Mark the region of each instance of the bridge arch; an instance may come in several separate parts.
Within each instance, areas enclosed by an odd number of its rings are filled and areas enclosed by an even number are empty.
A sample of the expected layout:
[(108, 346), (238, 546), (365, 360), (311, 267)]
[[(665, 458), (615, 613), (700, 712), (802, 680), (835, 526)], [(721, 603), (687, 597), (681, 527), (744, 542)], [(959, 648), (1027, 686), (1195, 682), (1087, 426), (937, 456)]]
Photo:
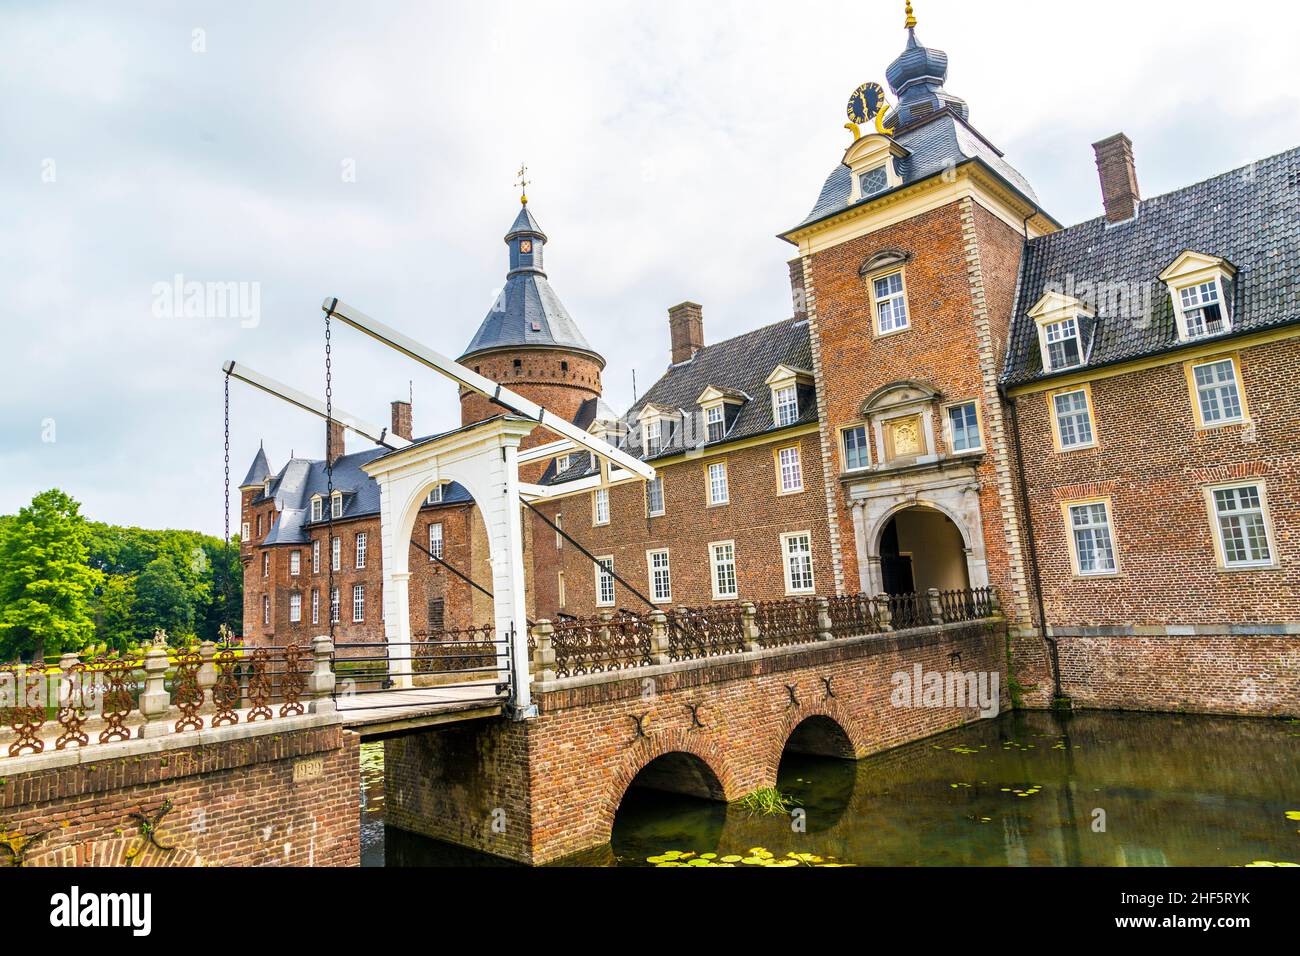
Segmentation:
[[(610, 838), (618, 810), (635, 779), (652, 764), (659, 765), (664, 774), (657, 781), (658, 788), (724, 802), (731, 802), (743, 795), (728, 761), (719, 746), (683, 730), (668, 730), (637, 741), (623, 756), (614, 773), (600, 816), (601, 833), (607, 843)], [(674, 777), (681, 788), (672, 786)]]
[(859, 759), (869, 752), (868, 737), (858, 721), (832, 697), (827, 699), (803, 704), (789, 713), (778, 730), (768, 754), (765, 777), (775, 783), (782, 758), (793, 742), (795, 751), (850, 760)]

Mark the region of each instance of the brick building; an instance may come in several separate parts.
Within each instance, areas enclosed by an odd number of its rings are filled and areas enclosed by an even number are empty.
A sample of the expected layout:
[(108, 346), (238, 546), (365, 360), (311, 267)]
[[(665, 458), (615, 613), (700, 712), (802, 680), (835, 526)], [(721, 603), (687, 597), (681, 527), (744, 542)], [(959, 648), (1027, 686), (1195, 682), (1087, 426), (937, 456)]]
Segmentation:
[[(601, 467), (584, 451), (530, 465), (522, 479), (549, 492), (524, 516), (528, 605), (531, 617), (851, 592), (894, 593), (991, 585), (999, 590), (1036, 704), (1048, 701), (1053, 687), (1097, 704), (1166, 707), (1196, 699), (1196, 668), (1219, 675), (1213, 708), (1234, 709), (1225, 689), (1234, 667), (1257, 676), (1300, 669), (1300, 590), (1292, 565), (1300, 554), (1300, 493), (1295, 449), (1300, 413), (1294, 394), (1300, 339), (1300, 283), (1292, 251), (1300, 241), (1300, 149), (1158, 198), (1141, 201), (1131, 143), (1122, 134), (1095, 144), (1105, 216), (1063, 229), (1000, 150), (972, 125), (968, 105), (946, 89), (947, 55), (920, 42), (909, 10), (904, 51), (884, 71), (895, 105), (877, 84), (864, 84), (850, 99), (852, 142), (831, 170), (808, 216), (779, 236), (794, 246), (791, 317), (719, 343), (705, 343), (703, 308), (687, 301), (668, 310), (672, 365), (632, 408), (619, 415), (600, 398), (605, 361), (561, 304), (541, 266), (546, 237), (525, 203), (507, 234), (507, 284), (462, 357), (463, 362), (656, 466), (654, 483)], [(324, 464), (295, 460), (273, 477), (261, 452), (243, 487), (247, 633), (294, 633), (293, 601), (318, 580), (304, 571), (323, 532), (312, 502), (323, 497)], [(378, 588), (377, 569), (355, 567), (356, 534), (377, 535), (377, 502), (359, 454), (339, 457), (334, 480), (341, 493), (343, 633), (378, 640), (381, 621), (349, 622), (350, 588)], [(486, 580), (480, 525), (468, 496), (449, 485), (421, 523), (441, 525), (448, 561)], [(484, 598), (433, 562), (412, 576), (412, 605), (459, 623), (489, 619)], [(479, 394), (461, 394), (463, 424), (483, 420), (498, 410)], [(410, 409), (395, 403), (393, 429), (409, 435)]]

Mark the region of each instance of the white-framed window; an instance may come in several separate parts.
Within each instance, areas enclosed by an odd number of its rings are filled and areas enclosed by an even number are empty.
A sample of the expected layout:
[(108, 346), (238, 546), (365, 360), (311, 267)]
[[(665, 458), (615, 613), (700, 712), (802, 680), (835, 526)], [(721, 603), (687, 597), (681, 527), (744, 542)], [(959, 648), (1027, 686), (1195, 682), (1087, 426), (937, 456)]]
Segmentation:
[(610, 520), (609, 497), (609, 490), (605, 488), (600, 488), (593, 491), (593, 526), (608, 525)]
[(323, 499), (318, 495), (311, 498), (311, 521), (316, 522), (323, 520)]
[(651, 588), (651, 600), (656, 603), (669, 603), (672, 599), (671, 585), (670, 554), (668, 549), (647, 551), (647, 559)]
[(611, 572), (614, 566), (614, 556), (605, 556), (596, 558), (595, 574), (596, 606), (601, 607), (612, 607), (615, 603), (615, 580)]
[(336, 519), (342, 517), (343, 511), (343, 497), (342, 493), (337, 491), (333, 493), (331, 501), (331, 516)]
[(289, 568), (291, 577), (300, 575), (301, 558), (301, 554), (299, 550), (290, 551)]
[(1042, 326), (1047, 370), (1052, 371), (1075, 367), (1083, 363), (1083, 355), (1077, 317), (1070, 317), (1054, 322), (1047, 323)]
[(1205, 426), (1223, 425), (1241, 422), (1245, 417), (1236, 370), (1236, 364), (1232, 358), (1224, 358), (1204, 363), (1191, 365), (1191, 371), (1200, 423)]
[(1220, 281), (1216, 278), (1179, 289), (1179, 304), (1185, 338), (1191, 339), (1215, 335), (1228, 330), (1229, 326), (1227, 311), (1224, 306)]
[(336, 586), (331, 589), (330, 600), (330, 619), (332, 623), (339, 623), (340, 619), (340, 589)]
[(571, 456), (567, 454), (558, 456), (555, 460), (555, 474), (559, 475), (567, 471), (571, 465)]
[(1274, 562), (1264, 486), (1258, 482), (1208, 489), (1222, 566), (1230, 568), (1271, 566)]
[(264, 492), (263, 490), (264, 497), (270, 497), (271, 493), (272, 478), (268, 477), (264, 481), (264, 486), (263, 484)]
[(556, 513), (554, 523), (556, 529), (555, 534), (555, 545), (557, 550), (563, 549), (565, 540), (561, 532), (563, 527), (563, 513)]
[(360, 570), (365, 569), (366, 565), (367, 549), (367, 533), (363, 532), (358, 532), (355, 537), (355, 569)]
[(909, 322), (903, 278), (901, 270), (871, 279), (878, 334), (884, 334), (901, 330), (908, 327)]
[(430, 555), (430, 562), (437, 558), (442, 560), (444, 553), (444, 540), (443, 525), (441, 522), (429, 523), (428, 530), (428, 551)]
[(289, 619), (291, 623), (300, 623), (302, 614), (302, 596), (300, 592), (292, 592), (290, 595), (289, 612)]
[(256, 520), (257, 534), (260, 539), (263, 533), (263, 517), (260, 513), (256, 516)]
[(778, 487), (780, 494), (785, 494), (801, 492), (804, 487), (802, 478), (801, 459), (799, 446), (790, 446), (777, 450)]
[(781, 535), (786, 590), (787, 594), (808, 593), (814, 591), (814, 580), (810, 532), (803, 531)]
[(841, 440), (844, 470), (849, 471), (864, 469), (870, 467), (870, 458), (867, 429), (865, 425), (861, 424), (846, 427), (841, 430)]
[(647, 517), (662, 516), (665, 512), (665, 505), (663, 479), (661, 475), (657, 475), (654, 479), (647, 481), (645, 488)]
[(725, 424), (725, 409), (723, 405), (719, 404), (708, 407), (704, 411), (706, 430), (706, 441), (711, 443), (721, 441), (725, 436), (726, 429)]
[(365, 605), (365, 589), (364, 585), (358, 584), (353, 586), (352, 592), (353, 610), (352, 621), (356, 623), (364, 621)]
[(270, 569), (270, 553), (264, 550), (262, 557), (263, 558), (262, 565), (262, 572), (264, 577), (269, 577)]
[(1105, 500), (1066, 504), (1076, 574), (1081, 576), (1114, 574), (1118, 569), (1112, 534), (1109, 502)]
[(444, 484), (437, 484), (428, 493), (426, 500), (426, 504), (431, 505), (437, 504), (442, 502), (444, 498)]
[(1052, 394), (1052, 408), (1059, 448), (1063, 450), (1092, 446), (1095, 442), (1092, 422), (1090, 397), (1087, 390), (1081, 388)]
[(956, 453), (982, 449), (982, 440), (980, 432), (977, 402), (971, 401), (947, 406), (946, 411), (950, 450)]
[(246, 521), (242, 523), (241, 532), (241, 542), (246, 543), (249, 541), (250, 535), (250, 523)]
[(879, 165), (859, 174), (859, 187), (861, 197), (865, 199), (885, 191), (889, 185), (888, 174), (885, 165)]
[(794, 424), (799, 418), (798, 393), (796, 384), (791, 384), (775, 389), (773, 396), (775, 421), (778, 428)]
[(713, 598), (717, 600), (726, 599), (734, 599), (738, 597), (738, 589), (734, 541), (710, 542), (709, 549)]
[(269, 595), (263, 595), (262, 601), (263, 611), (263, 621), (264, 625), (269, 625), (271, 620), (270, 599)]
[(331, 541), (331, 567), (333, 571), (337, 571), (341, 570), (341, 538), (335, 536)]
[(561, 609), (566, 606), (567, 600), (565, 572), (561, 570), (557, 574), (557, 595), (558, 605)]
[(729, 500), (729, 492), (727, 467), (725, 462), (711, 462), (707, 466), (708, 502), (710, 506), (727, 504)]
[(319, 539), (312, 540), (312, 574), (320, 573), (321, 555), (321, 543)]
[(643, 428), (643, 443), (646, 456), (658, 455), (662, 450), (661, 434), (661, 419), (653, 419), (644, 423)]
[(313, 589), (311, 593), (311, 623), (315, 625), (319, 624), (319, 600), (320, 594), (318, 590)]

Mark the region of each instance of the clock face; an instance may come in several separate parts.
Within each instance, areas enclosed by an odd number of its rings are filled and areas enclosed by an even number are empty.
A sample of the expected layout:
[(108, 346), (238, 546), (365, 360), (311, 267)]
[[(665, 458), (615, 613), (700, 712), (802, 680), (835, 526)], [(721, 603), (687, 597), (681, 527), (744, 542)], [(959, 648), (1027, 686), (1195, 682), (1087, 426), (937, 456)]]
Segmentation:
[(532, 240), (525, 239), (520, 241), (519, 250), (521, 254), (532, 254)]
[(883, 88), (877, 82), (868, 82), (859, 87), (850, 97), (847, 108), (847, 114), (851, 122), (862, 125), (875, 118), (886, 106), (885, 94)]

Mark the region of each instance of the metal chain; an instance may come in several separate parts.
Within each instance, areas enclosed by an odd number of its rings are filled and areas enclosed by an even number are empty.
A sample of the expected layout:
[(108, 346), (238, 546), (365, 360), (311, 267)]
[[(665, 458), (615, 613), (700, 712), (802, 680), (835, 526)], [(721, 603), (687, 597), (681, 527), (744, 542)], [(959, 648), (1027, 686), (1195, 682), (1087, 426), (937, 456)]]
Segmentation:
[(222, 565), (221, 584), (222, 605), (221, 624), (227, 626), (230, 615), (230, 602), (229, 583), (230, 571), (228, 557), (224, 552), (230, 545), (230, 372), (226, 371), (224, 385), (224, 529), (223, 548), (219, 559)]
[[(335, 615), (333, 493), (333, 447), (334, 422), (332, 416), (332, 366), (331, 343), (331, 315), (328, 311), (325, 316), (325, 388), (327, 428), (326, 449), (327, 497), (326, 499), (327, 515), (328, 576), (327, 611), (329, 626), (329, 636), (332, 644), (335, 636)], [(338, 608), (341, 616), (341, 595)]]

